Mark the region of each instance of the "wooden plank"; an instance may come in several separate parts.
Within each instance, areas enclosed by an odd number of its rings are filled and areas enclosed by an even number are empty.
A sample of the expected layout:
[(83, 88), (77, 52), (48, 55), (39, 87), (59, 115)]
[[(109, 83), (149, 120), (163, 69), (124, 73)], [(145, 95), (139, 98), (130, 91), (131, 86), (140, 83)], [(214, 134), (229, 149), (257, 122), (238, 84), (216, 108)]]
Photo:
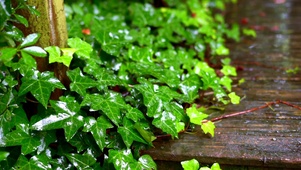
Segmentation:
[[(142, 152), (145, 154), (150, 154), (155, 160), (162, 161), (177, 161), (177, 162), (194, 158), (205, 164), (217, 162), (228, 165), (240, 165), (264, 167), (279, 169), (280, 168), (294, 168), (301, 169), (301, 110), (282, 104), (278, 104), (271, 107), (255, 111), (247, 114), (229, 118), (216, 122), (216, 133), (214, 138), (202, 133), (201, 129), (197, 129), (194, 134), (181, 133), (178, 140), (158, 140), (153, 143), (155, 147)], [(297, 105), (301, 106), (301, 78), (300, 74), (292, 75), (285, 73), (285, 69), (297, 66), (301, 67), (300, 49), (301, 45), (300, 22), (300, 15), (294, 11), (301, 8), (301, 3), (296, 0), (288, 0), (283, 4), (278, 5), (270, 1), (255, 0), (251, 1), (247, 0), (241, 0), (238, 6), (231, 8), (238, 10), (229, 15), (232, 17), (231, 21), (240, 21), (241, 17), (246, 17), (250, 19), (254, 25), (259, 25), (270, 28), (274, 25), (278, 25), (281, 30), (263, 30), (258, 32), (258, 38), (254, 39), (245, 39), (239, 44), (229, 44), (232, 51), (231, 55), (234, 65), (243, 67), (243, 71), (240, 71), (237, 79), (242, 78), (246, 78), (246, 83), (234, 89), (239, 95), (245, 97), (239, 105), (228, 105), (225, 112), (214, 112), (210, 117), (216, 117), (223, 114), (228, 114), (245, 110), (261, 106), (268, 102), (279, 100), (285, 100)], [(266, 17), (258, 17), (258, 13), (265, 13)]]

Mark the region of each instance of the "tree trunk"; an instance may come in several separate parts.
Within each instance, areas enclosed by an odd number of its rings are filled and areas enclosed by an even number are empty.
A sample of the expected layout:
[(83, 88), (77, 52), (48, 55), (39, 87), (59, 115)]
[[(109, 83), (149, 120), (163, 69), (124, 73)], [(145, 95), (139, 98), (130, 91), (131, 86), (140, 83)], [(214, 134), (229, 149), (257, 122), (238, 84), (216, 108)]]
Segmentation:
[[(32, 33), (40, 33), (41, 37), (36, 45), (43, 47), (52, 46), (57, 46), (62, 48), (66, 47), (67, 39), (68, 38), (67, 31), (65, 14), (64, 9), (64, 0), (27, 0), (26, 3), (32, 6), (35, 6), (35, 9), (40, 12), (39, 16), (32, 14), (27, 10), (20, 10), (17, 12), (27, 18), (29, 23), (29, 27), (27, 28), (22, 25), (18, 25), (17, 27), (22, 30), (25, 36)], [(54, 64), (49, 64), (48, 57), (44, 58), (40, 58), (36, 58), (38, 70), (41, 72), (46, 71), (53, 71), (56, 77), (68, 88), (69, 84), (69, 80), (67, 76), (66, 77), (66, 72), (68, 68), (62, 64), (58, 63)], [(51, 99), (58, 99), (62, 94), (62, 90), (57, 89), (51, 94)]]

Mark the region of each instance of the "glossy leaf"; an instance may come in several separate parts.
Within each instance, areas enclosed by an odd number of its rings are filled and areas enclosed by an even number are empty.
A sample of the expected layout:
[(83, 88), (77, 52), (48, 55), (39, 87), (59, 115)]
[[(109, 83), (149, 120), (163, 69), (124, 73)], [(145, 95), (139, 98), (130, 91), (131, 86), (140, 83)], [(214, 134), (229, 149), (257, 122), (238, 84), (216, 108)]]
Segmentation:
[(136, 129), (135, 130), (134, 123), (132, 121), (125, 118), (123, 120), (123, 126), (118, 127), (118, 133), (122, 136), (123, 140), (128, 149), (132, 145), (133, 141), (141, 142), (146, 144), (145, 140), (143, 139)]
[(33, 45), (39, 40), (40, 36), (40, 34), (36, 33), (32, 33), (34, 34), (30, 34), (26, 37), (25, 38), (21, 44), (20, 43), (20, 48), (21, 48)]
[(79, 169), (90, 169), (93, 164), (95, 164), (96, 160), (97, 159), (92, 156), (92, 155), (85, 153), (87, 154), (77, 154), (71, 153), (73, 154), (66, 154), (66, 156), (68, 159), (74, 166), (75, 167)]
[(7, 62), (11, 61), (16, 54), (17, 53), (17, 49), (15, 48), (4, 48), (0, 49), (0, 61), (3, 62)]
[[(46, 47), (45, 49), (49, 54), (49, 63), (56, 63), (54, 62), (62, 63), (66, 66), (69, 67), (71, 62), (73, 58), (73, 56), (72, 56), (75, 51), (75, 49), (69, 49), (71, 48), (63, 49), (61, 49), (66, 51), (63, 51), (63, 56), (61, 56), (61, 52), (59, 47), (55, 46), (48, 46), (50, 47)], [(71, 50), (71, 54), (70, 52), (68, 53), (66, 52), (67, 50)]]
[(200, 164), (199, 166), (199, 162), (195, 159), (191, 159), (193, 160), (183, 161), (182, 160), (181, 164), (184, 170), (199, 170)]
[(134, 162), (136, 162), (135, 161), (132, 154), (130, 149), (124, 150), (119, 150), (121, 151), (111, 149), (110, 151), (109, 149), (109, 162), (114, 164), (115, 169), (128, 169), (129, 167), (129, 163)]
[(19, 95), (23, 95), (27, 93), (27, 92), (31, 92), (32, 95), (46, 108), (51, 93), (55, 88), (64, 89), (64, 87), (60, 82), (60, 81), (55, 78), (52, 72), (45, 72), (41, 73), (37, 71), (35, 71), (35, 75), (30, 77), (24, 77), (20, 80), (22, 80), (22, 84), (19, 91)]
[(9, 18), (11, 14), (12, 11), (11, 6), (11, 1), (9, 0), (2, 0), (0, 7), (0, 29), (1, 31), (5, 23)]
[(202, 125), (202, 120), (203, 120), (208, 117), (208, 115), (202, 112), (197, 109), (195, 104), (193, 105), (191, 106), (193, 107), (188, 108), (186, 111), (187, 114), (190, 119), (190, 122), (198, 125)]
[(21, 60), (23, 60), (23, 61), (27, 66), (31, 68), (35, 68), (37, 67), (36, 60), (30, 55), (24, 51), (21, 51), (21, 56), (22, 56)]
[(170, 102), (172, 98), (166, 94), (163, 93), (165, 92), (160, 91), (160, 87), (152, 84), (144, 80), (141, 80), (141, 83), (143, 83), (139, 85), (135, 85), (135, 88), (141, 92), (143, 96), (143, 101), (145, 105), (148, 109), (147, 115), (151, 117), (155, 117), (153, 116), (158, 115), (162, 112), (164, 104), (165, 103)]
[(118, 126), (121, 122), (121, 116), (120, 109), (125, 108), (126, 108), (126, 105), (123, 99), (119, 93), (111, 92), (110, 92), (105, 95), (104, 96), (96, 94), (88, 95), (85, 96), (84, 100), (81, 105), (87, 105), (91, 107), (91, 109), (96, 110), (101, 110), (114, 124)]
[(21, 50), (22, 51), (23, 51), (37, 57), (46, 57), (47, 55), (46, 51), (43, 50), (43, 48), (36, 46), (29, 46), (31, 47), (26, 47)]
[(83, 75), (83, 74), (79, 68), (76, 68), (76, 69), (68, 71), (67, 74), (71, 81), (70, 87), (71, 91), (74, 91), (83, 96), (86, 94), (86, 90), (90, 88), (95, 87), (99, 85), (98, 82), (95, 81), (87, 76)]
[(99, 66), (97, 63), (93, 62), (88, 62), (87, 66), (84, 68), (84, 72), (88, 73), (88, 74), (92, 75), (96, 78), (98, 86), (97, 85), (98, 89), (106, 89), (108, 85), (109, 86), (122, 85), (119, 78), (110, 70), (108, 70)]
[(237, 75), (235, 67), (229, 65), (225, 65), (225, 67), (224, 65), (221, 71), (225, 76), (237, 76)]
[(6, 135), (4, 139), (4, 146), (16, 146), (21, 145), (22, 147), (21, 152), (25, 155), (32, 152), (36, 150), (41, 143), (40, 142), (38, 137), (32, 136), (29, 134), (21, 130), (16, 130)]
[(21, 155), (20, 155), (15, 166), (16, 169), (25, 170), (50, 170), (52, 169), (51, 166), (48, 161), (49, 161), (49, 159), (47, 160), (44, 159), (48, 159), (42, 156), (39, 155), (31, 157), (29, 161), (28, 160), (25, 156)]
[(79, 38), (69, 38), (67, 44), (68, 42), (68, 45), (76, 50), (75, 53), (80, 57), (86, 58), (90, 58), (90, 53), (91, 53), (93, 49), (92, 49), (91, 45), (84, 41)]
[(141, 168), (137, 168), (140, 169), (151, 169), (156, 170), (157, 168), (156, 164), (152, 158), (148, 155), (145, 155), (141, 156), (138, 160), (138, 164), (139, 164)]
[(231, 93), (227, 95), (230, 97), (232, 105), (233, 104), (239, 104), (240, 102), (240, 97), (236, 95), (236, 93), (235, 92), (231, 92)]
[(214, 132), (215, 126), (213, 122), (209, 121), (207, 122), (202, 124), (201, 127), (205, 134), (209, 133), (209, 135), (210, 133), (213, 138), (214, 136)]
[(96, 120), (98, 121), (93, 122), (93, 124), (89, 125), (92, 127), (88, 130), (90, 130), (96, 142), (101, 150), (103, 151), (106, 145), (106, 139), (107, 135), (106, 134), (106, 130), (113, 127), (113, 126), (107, 118), (103, 116), (100, 117)]
[(152, 132), (148, 131), (142, 126), (137, 122), (136, 122), (134, 126), (135, 128), (143, 138), (147, 143), (148, 141), (148, 144), (152, 145), (152, 143), (156, 138), (156, 137)]
[(155, 117), (155, 118), (152, 123), (152, 124), (161, 129), (168, 134), (171, 134), (172, 136), (177, 138), (178, 137), (177, 122), (175, 121), (176, 119), (176, 117), (170, 112), (163, 111), (159, 116), (160, 117)]
[(0, 161), (5, 160), (6, 160), (6, 159), (9, 155), (10, 153), (9, 152), (1, 151), (0, 152)]
[(183, 80), (179, 86), (181, 91), (185, 96), (185, 100), (190, 103), (194, 101), (198, 96), (198, 92), (200, 87), (201, 87), (201, 82), (198, 76), (196, 75), (192, 75)]
[(26, 27), (28, 27), (28, 22), (26, 18), (20, 15), (16, 14), (14, 14), (14, 15), (18, 21)]

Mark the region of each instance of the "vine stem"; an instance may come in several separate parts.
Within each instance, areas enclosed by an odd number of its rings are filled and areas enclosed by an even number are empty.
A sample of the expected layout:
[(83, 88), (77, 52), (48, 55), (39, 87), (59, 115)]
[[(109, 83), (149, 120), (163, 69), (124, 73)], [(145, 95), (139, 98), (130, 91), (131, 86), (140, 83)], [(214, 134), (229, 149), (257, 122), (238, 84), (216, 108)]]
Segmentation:
[(300, 110), (301, 110), (301, 107), (288, 102), (286, 101), (278, 100), (274, 102), (268, 102), (265, 104), (261, 106), (253, 108), (243, 111), (233, 113), (225, 115), (220, 116), (212, 119), (210, 120), (203, 120), (202, 123), (205, 123), (209, 121), (214, 122), (224, 119), (236, 116), (245, 114), (259, 110), (264, 108), (269, 107), (273, 105), (279, 104), (283, 104), (297, 109)]
[[(210, 121), (213, 122), (215, 122), (224, 119), (237, 116), (246, 114), (252, 112), (269, 107), (273, 105), (279, 104), (283, 104), (297, 109), (300, 110), (301, 110), (301, 107), (297, 105), (295, 105), (289, 102), (281, 100), (277, 100), (273, 102), (268, 102), (261, 106), (252, 108), (250, 109), (238, 112), (235, 112), (230, 114), (224, 115), (214, 118), (210, 120), (203, 120), (202, 123), (206, 123)], [(160, 138), (172, 137), (171, 136), (170, 134), (166, 134), (164, 135), (156, 135), (157, 139)], [(183, 133), (187, 131), (189, 124), (185, 129), (179, 132), (179, 133)]]

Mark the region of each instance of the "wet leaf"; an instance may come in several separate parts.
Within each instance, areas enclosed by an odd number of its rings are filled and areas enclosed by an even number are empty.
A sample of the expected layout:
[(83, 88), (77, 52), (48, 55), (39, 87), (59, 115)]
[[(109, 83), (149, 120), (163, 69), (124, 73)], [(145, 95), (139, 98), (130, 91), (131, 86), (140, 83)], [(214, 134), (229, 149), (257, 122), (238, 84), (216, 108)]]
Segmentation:
[(92, 75), (96, 78), (98, 86), (97, 86), (99, 90), (103, 89), (106, 89), (108, 85), (109, 86), (122, 85), (122, 83), (118, 77), (110, 70), (108, 70), (99, 66), (97, 63), (93, 62), (89, 62), (85, 68), (84, 67), (84, 72), (88, 73), (88, 74)]
[(27, 66), (31, 68), (35, 68), (37, 67), (36, 60), (29, 54), (24, 51), (21, 51), (21, 56), (22, 56), (21, 60), (23, 60), (23, 61)]
[(122, 137), (123, 141), (127, 147), (128, 149), (132, 145), (133, 141), (135, 141), (147, 144), (143, 138), (141, 136), (136, 129), (135, 130), (134, 124), (131, 120), (124, 118), (123, 121), (123, 126), (118, 127), (118, 132)]
[(181, 164), (184, 170), (198, 170), (200, 166), (198, 161), (195, 159), (191, 159), (193, 160), (183, 161), (182, 160)]
[(28, 77), (26, 76), (21, 79), (22, 80), (22, 84), (20, 88), (19, 93), (20, 96), (26, 94), (27, 92), (31, 92), (31, 93), (46, 109), (51, 92), (56, 88), (63, 89), (65, 89), (63, 85), (61, 84), (59, 80), (55, 78), (52, 72), (45, 72), (41, 73), (37, 71), (35, 71), (35, 75), (33, 76)]
[(218, 163), (214, 163), (211, 167), (211, 170), (221, 170), (220, 165)]
[(237, 76), (236, 69), (235, 67), (229, 65), (225, 65), (225, 67), (224, 65), (221, 71), (225, 76)]
[(84, 41), (79, 38), (69, 38), (67, 44), (68, 42), (68, 45), (76, 50), (75, 53), (80, 57), (86, 58), (90, 58), (90, 54), (92, 51), (93, 50), (91, 45)]
[(168, 134), (171, 134), (173, 138), (174, 137), (178, 138), (177, 122), (176, 119), (175, 115), (174, 115), (170, 112), (163, 111), (160, 115), (153, 120), (152, 124), (161, 129)]
[(108, 94), (103, 95), (103, 96), (98, 94), (86, 95), (81, 105), (86, 105), (91, 107), (91, 109), (96, 110), (101, 110), (114, 124), (118, 126), (121, 122), (121, 116), (120, 109), (126, 108), (126, 105), (122, 97), (119, 93), (111, 92), (106, 93)]
[(20, 48), (21, 48), (33, 45), (39, 40), (40, 36), (40, 34), (36, 33), (32, 33), (34, 34), (30, 34), (26, 37), (25, 38), (21, 44), (20, 43)]
[(198, 125), (202, 125), (202, 120), (203, 120), (208, 117), (208, 115), (202, 112), (197, 109), (195, 104), (193, 105), (191, 106), (193, 107), (188, 108), (186, 111), (187, 114), (190, 119), (190, 122)]
[(16, 165), (14, 166), (16, 169), (25, 170), (50, 170), (52, 169), (50, 164), (49, 163), (49, 159), (45, 158), (45, 156), (39, 155), (31, 157), (29, 161), (28, 160), (25, 156), (21, 155), (20, 156), (17, 161)]
[(37, 57), (46, 57), (47, 55), (46, 51), (43, 50), (43, 48), (36, 46), (29, 46), (31, 47), (26, 47), (21, 50), (22, 51), (30, 54)]
[(129, 167), (129, 163), (134, 162), (136, 162), (136, 160), (134, 159), (130, 149), (124, 150), (116, 150), (110, 149), (109, 152), (109, 162), (114, 164), (115, 169), (128, 169)]
[(97, 144), (102, 151), (103, 151), (106, 146), (106, 139), (107, 135), (106, 134), (106, 130), (113, 127), (113, 126), (107, 118), (103, 116), (100, 116), (94, 123), (94, 124), (89, 125), (92, 127), (88, 130), (90, 130)]
[(156, 170), (157, 168), (156, 164), (152, 158), (150, 158), (152, 157), (148, 155), (145, 155), (141, 156), (138, 160), (139, 167), (136, 168), (138, 169), (149, 169)]
[(232, 89), (232, 79), (227, 76), (225, 76), (221, 78), (219, 83), (222, 85), (224, 85), (228, 91), (231, 91)]
[(21, 152), (25, 155), (32, 152), (36, 150), (41, 143), (40, 142), (38, 137), (36, 136), (32, 136), (22, 130), (16, 130), (9, 133), (7, 134), (4, 139), (4, 146), (22, 146)]
[(140, 80), (141, 85), (135, 85), (134, 87), (142, 93), (143, 97), (143, 101), (146, 107), (148, 108), (147, 113), (148, 116), (153, 117), (160, 114), (161, 113), (163, 109), (164, 103), (170, 102), (172, 98), (169, 96), (165, 94), (160, 91), (160, 87), (156, 85), (151, 84), (151, 83), (144, 80)]
[(153, 142), (156, 138), (154, 134), (150, 131), (145, 130), (143, 126), (141, 126), (137, 121), (134, 126), (135, 128), (143, 138), (147, 143), (148, 141), (148, 144), (152, 145), (152, 140)]
[(61, 56), (61, 52), (59, 47), (55, 46), (50, 46), (45, 48), (45, 49), (49, 54), (49, 63), (53, 63), (55, 62), (62, 63), (66, 66), (69, 67), (71, 62), (73, 58), (73, 54), (75, 51), (75, 49), (69, 48), (61, 49), (63, 52), (63, 56)]
[(9, 18), (12, 12), (11, 9), (12, 9), (11, 4), (11, 0), (3, 0), (1, 1), (0, 10), (0, 29), (1, 31), (5, 23)]
[(28, 22), (26, 18), (20, 15), (16, 14), (14, 14), (14, 15), (18, 21), (26, 27), (28, 27)]
[(6, 63), (4, 62), (8, 62), (11, 61), (16, 54), (17, 53), (17, 49), (15, 48), (3, 48), (1, 49), (0, 50), (0, 61)]
[(139, 109), (135, 108), (132, 107), (128, 105), (127, 108), (126, 117), (134, 121), (135, 122), (139, 121), (141, 119), (145, 119), (144, 115), (143, 114)]
[(209, 121), (207, 122), (202, 124), (201, 127), (205, 134), (209, 133), (209, 135), (210, 133), (213, 138), (214, 136), (214, 132), (215, 126), (213, 122)]
[(73, 154), (66, 154), (66, 156), (68, 159), (74, 166), (75, 167), (79, 169), (91, 169), (93, 168), (89, 167), (96, 163), (96, 157), (95, 159), (92, 155), (88, 154), (77, 154), (71, 153)]
[(185, 101), (187, 101), (189, 103), (193, 102), (199, 95), (198, 94), (199, 89), (201, 86), (201, 82), (198, 76), (193, 74), (193, 75), (190, 76), (186, 78), (181, 82), (179, 86), (181, 91), (185, 96)]
[(86, 94), (86, 90), (90, 88), (95, 87), (99, 85), (100, 84), (87, 76), (83, 75), (83, 74), (79, 68), (76, 68), (76, 69), (68, 71), (67, 74), (71, 81), (70, 87), (71, 91), (74, 91), (83, 96)]
[(240, 97), (235, 94), (237, 93), (234, 92), (232, 92), (229, 94), (228, 95), (230, 98), (232, 104), (239, 104), (240, 102)]
[(0, 152), (0, 161), (5, 160), (6, 160), (6, 159), (9, 155), (10, 153), (9, 152), (1, 151)]

